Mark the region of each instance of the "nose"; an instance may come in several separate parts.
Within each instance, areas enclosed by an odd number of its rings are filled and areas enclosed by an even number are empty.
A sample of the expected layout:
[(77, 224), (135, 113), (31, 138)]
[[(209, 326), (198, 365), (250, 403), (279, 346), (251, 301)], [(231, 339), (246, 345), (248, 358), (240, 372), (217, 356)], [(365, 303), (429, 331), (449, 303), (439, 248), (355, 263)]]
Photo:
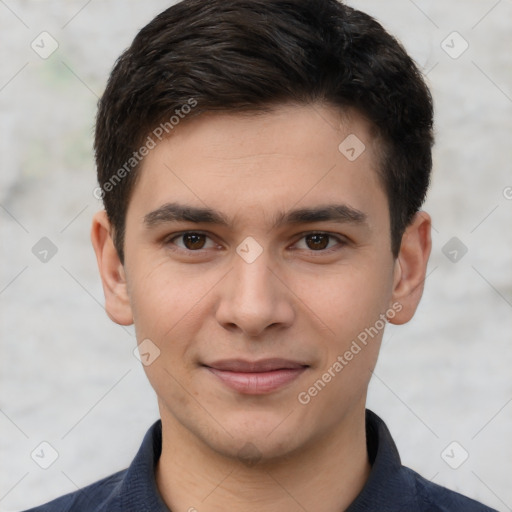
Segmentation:
[(293, 306), (293, 294), (286, 286), (285, 281), (276, 269), (271, 270), (269, 256), (264, 251), (256, 260), (249, 263), (237, 255), (234, 258), (234, 266), (224, 280), (215, 317), (221, 326), (231, 331), (238, 331), (249, 337), (257, 337), (263, 334), (265, 330), (289, 327), (293, 323), (295, 316), (295, 310)]

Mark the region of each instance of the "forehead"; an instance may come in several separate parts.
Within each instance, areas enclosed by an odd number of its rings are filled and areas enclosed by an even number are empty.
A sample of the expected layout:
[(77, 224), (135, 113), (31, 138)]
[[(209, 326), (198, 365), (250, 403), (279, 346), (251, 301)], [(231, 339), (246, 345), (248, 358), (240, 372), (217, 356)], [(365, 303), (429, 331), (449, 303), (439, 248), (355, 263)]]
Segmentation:
[(166, 203), (175, 202), (208, 207), (224, 212), (226, 217), (252, 213), (253, 220), (272, 222), (276, 212), (288, 211), (292, 206), (309, 207), (319, 204), (343, 202), (359, 210), (387, 208), (386, 200), (377, 173), (377, 143), (368, 122), (355, 112), (341, 113), (330, 107), (318, 104), (305, 106), (282, 106), (269, 112), (249, 113), (207, 113), (191, 119), (185, 119), (169, 137), (158, 144), (143, 160), (129, 207), (138, 217)]

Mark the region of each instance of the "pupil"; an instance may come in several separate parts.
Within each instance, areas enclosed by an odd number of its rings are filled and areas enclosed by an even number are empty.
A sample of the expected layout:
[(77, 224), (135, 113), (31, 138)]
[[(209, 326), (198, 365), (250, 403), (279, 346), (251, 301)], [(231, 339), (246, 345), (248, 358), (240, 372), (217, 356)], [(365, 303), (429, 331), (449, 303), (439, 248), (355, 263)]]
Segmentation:
[(196, 234), (192, 233), (193, 234), (188, 234), (184, 235), (184, 240), (185, 246), (189, 249), (200, 249), (204, 246), (205, 242), (205, 236), (200, 234)]
[(316, 234), (312, 235), (307, 235), (307, 243), (309, 248), (315, 250), (319, 250), (324, 249), (327, 247), (329, 240), (329, 236), (324, 234)]

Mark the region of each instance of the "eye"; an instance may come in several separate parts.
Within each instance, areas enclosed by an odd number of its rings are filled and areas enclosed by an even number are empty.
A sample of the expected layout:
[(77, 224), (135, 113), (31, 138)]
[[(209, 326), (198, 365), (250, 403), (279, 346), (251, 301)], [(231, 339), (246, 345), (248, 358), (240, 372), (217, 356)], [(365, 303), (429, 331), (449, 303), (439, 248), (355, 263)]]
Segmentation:
[(300, 249), (314, 251), (318, 252), (332, 249), (336, 247), (337, 245), (342, 246), (346, 243), (339, 237), (337, 237), (328, 233), (316, 232), (318, 233), (310, 233), (304, 236), (295, 244), (295, 248)]
[(198, 250), (211, 248), (215, 246), (214, 242), (205, 234), (198, 232), (185, 232), (168, 239), (165, 243), (170, 243), (175, 245), (181, 249), (191, 251), (198, 251)]

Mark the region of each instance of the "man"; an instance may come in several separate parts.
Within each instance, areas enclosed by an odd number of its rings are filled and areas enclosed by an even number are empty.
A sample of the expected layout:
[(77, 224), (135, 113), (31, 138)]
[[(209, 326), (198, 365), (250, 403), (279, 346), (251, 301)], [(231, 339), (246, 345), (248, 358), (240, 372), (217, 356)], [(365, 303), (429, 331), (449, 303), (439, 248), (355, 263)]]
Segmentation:
[(432, 163), (432, 99), (416, 67), (400, 45), (372, 18), (332, 0), (186, 0), (166, 10), (143, 29), (115, 66), (99, 106), (95, 144), (99, 186), (95, 193), (103, 198), (105, 209), (94, 216), (92, 234), (110, 319), (122, 325), (134, 324), (144, 369), (158, 397), (161, 419), (150, 428), (130, 468), (34, 510), (45, 511), (315, 511), (479, 511), (492, 509), (428, 481), (403, 466), (384, 422), (365, 407), (367, 389), (387, 321), (400, 325), (411, 319), (420, 300), (431, 246), (429, 215), (419, 211), (427, 190)]

